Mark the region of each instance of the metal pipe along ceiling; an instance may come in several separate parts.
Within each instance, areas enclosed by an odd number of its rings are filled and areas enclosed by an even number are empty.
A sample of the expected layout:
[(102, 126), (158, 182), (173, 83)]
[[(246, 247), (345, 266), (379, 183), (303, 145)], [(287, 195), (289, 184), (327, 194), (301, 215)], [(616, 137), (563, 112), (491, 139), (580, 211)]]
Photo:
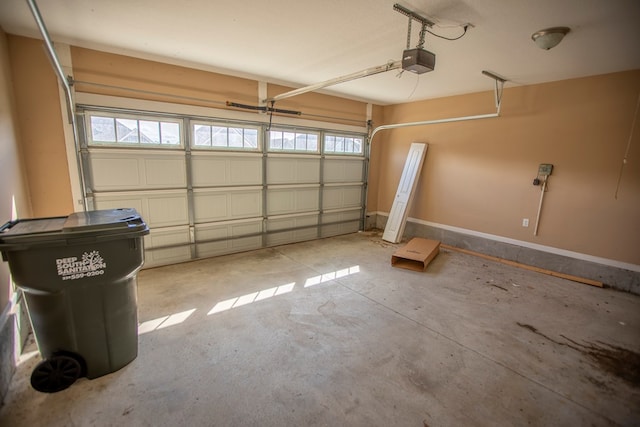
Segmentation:
[(374, 128), (369, 138), (369, 144), (371, 144), (375, 135), (380, 131), (389, 129), (393, 129), (407, 127), (428, 125), (445, 123), (495, 118), (500, 116), (502, 93), (504, 84), (507, 80), (501, 77), (487, 71), (481, 72), (495, 80), (495, 92), (496, 112), (487, 114), (440, 119), (422, 121), (383, 125)]
[(72, 105), (73, 101), (71, 95), (71, 89), (58, 58), (47, 30), (35, 1), (36, 0), (26, 0), (29, 6), (43, 39), (48, 54), (55, 72), (58, 76), (64, 88), (67, 99), (67, 106), (70, 111), (70, 117), (73, 112)]
[(374, 129), (369, 139), (370, 143), (377, 132), (383, 130), (407, 127), (428, 125), (464, 121), (475, 120), (499, 117), (500, 113), (497, 112), (488, 114), (450, 118), (424, 121), (403, 123), (384, 125), (379, 126)]

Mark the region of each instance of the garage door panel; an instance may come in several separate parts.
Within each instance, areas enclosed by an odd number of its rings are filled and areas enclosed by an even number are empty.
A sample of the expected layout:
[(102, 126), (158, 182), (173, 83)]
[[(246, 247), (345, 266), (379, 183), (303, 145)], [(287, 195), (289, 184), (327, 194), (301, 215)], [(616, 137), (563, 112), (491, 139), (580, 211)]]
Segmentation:
[(316, 211), (319, 209), (319, 188), (287, 188), (285, 189), (269, 189), (267, 194), (268, 202), (268, 215), (275, 215)]
[(261, 191), (255, 191), (253, 192), (230, 193), (229, 197), (232, 217), (237, 218), (261, 216), (262, 195)]
[(229, 160), (230, 170), (230, 185), (262, 185), (262, 159), (260, 158), (245, 159), (237, 158), (232, 158)]
[(97, 158), (92, 160), (91, 164), (92, 180), (94, 191), (129, 189), (140, 187), (142, 184), (141, 176), (142, 174), (139, 167), (139, 163), (137, 159), (108, 158)]
[(191, 258), (191, 254), (189, 246), (184, 246), (167, 248), (163, 248), (145, 251), (145, 257), (144, 268), (154, 267), (179, 263), (189, 261)]
[(208, 222), (227, 219), (229, 216), (227, 206), (227, 194), (223, 193), (194, 193), (194, 218), (197, 223), (204, 222)]
[(325, 159), (324, 165), (324, 172), (323, 177), (325, 182), (329, 183), (342, 182), (361, 182), (363, 178), (364, 161), (361, 159), (335, 159)]
[(211, 158), (201, 158), (193, 156), (192, 159), (192, 177), (193, 185), (198, 187), (211, 186), (219, 186), (228, 184), (227, 175), (227, 163), (225, 159)]
[(324, 187), (323, 194), (323, 209), (340, 209), (356, 207), (360, 207), (362, 202), (362, 186), (331, 187)]
[(197, 187), (233, 186), (244, 185), (262, 185), (262, 158), (254, 155), (250, 157), (234, 156), (214, 155), (207, 153), (207, 155), (197, 154), (193, 154), (192, 161), (193, 185)]
[(326, 237), (357, 232), (360, 228), (361, 209), (357, 210), (346, 211), (340, 212), (324, 213), (322, 217), (322, 225), (320, 228), (321, 237)]
[[(171, 264), (186, 261), (191, 258), (191, 254), (189, 246), (189, 231), (188, 226), (180, 226), (182, 227), (162, 228), (157, 228), (150, 230), (150, 233), (144, 237), (145, 251), (145, 266), (148, 267)], [(161, 248), (164, 246), (174, 246), (170, 247)]]
[(261, 189), (247, 190), (230, 189), (226, 190), (216, 190), (212, 191), (202, 190), (198, 190), (194, 192), (194, 217), (196, 222), (199, 223), (256, 217), (262, 215), (262, 196)]
[[(196, 225), (196, 241), (201, 242), (197, 244), (197, 253), (198, 257), (207, 257), (255, 249), (262, 247), (262, 238), (260, 234), (262, 230), (262, 219), (257, 219), (253, 221), (239, 223), (203, 224)], [(208, 243), (207, 240), (216, 240)]]
[(149, 212), (149, 216), (151, 223), (160, 226), (167, 226), (188, 223), (188, 213), (187, 198), (186, 193), (182, 195), (170, 196), (153, 196), (148, 198)]
[(295, 191), (296, 212), (311, 211), (319, 209), (319, 189), (300, 189)]
[(145, 183), (150, 186), (179, 187), (186, 187), (186, 181), (185, 158), (182, 156), (175, 158), (150, 158), (144, 159)]
[(268, 192), (268, 214), (274, 215), (293, 212), (295, 209), (295, 195), (293, 191), (288, 191), (282, 190), (278, 191), (272, 190)]
[(255, 236), (249, 237), (230, 238), (225, 241), (206, 243), (199, 243), (197, 246), (197, 253), (199, 258), (209, 257), (222, 255), (240, 252), (258, 249), (262, 248), (262, 238), (259, 236)]
[(267, 160), (267, 184), (274, 184), (311, 183), (319, 183), (320, 179), (320, 158), (302, 158), (280, 157), (269, 157)]
[[(268, 219), (267, 224), (267, 246), (272, 246), (314, 239), (318, 237), (318, 232), (317, 228), (319, 217), (316, 213), (316, 215), (309, 215), (292, 217)], [(285, 230), (287, 231), (277, 232), (279, 230)], [(302, 227), (310, 227), (308, 228), (300, 228)]]
[(136, 209), (141, 215), (149, 227), (165, 227), (177, 225), (184, 225), (188, 224), (187, 197), (186, 191), (176, 190), (169, 191), (124, 193), (99, 193), (94, 195), (94, 204), (96, 209), (111, 209), (128, 207)]
[(127, 152), (117, 151), (101, 151), (90, 152), (90, 163), (89, 168), (94, 191), (120, 191), (144, 189), (169, 188), (178, 188), (186, 186), (186, 169), (184, 156), (183, 152), (167, 153), (150, 153), (131, 150)]

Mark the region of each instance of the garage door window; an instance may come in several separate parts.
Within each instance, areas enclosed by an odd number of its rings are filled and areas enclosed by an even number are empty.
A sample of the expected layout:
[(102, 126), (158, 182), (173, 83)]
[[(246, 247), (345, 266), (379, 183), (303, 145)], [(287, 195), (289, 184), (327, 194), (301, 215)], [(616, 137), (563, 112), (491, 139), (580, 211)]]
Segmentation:
[(144, 145), (176, 147), (181, 145), (181, 135), (180, 122), (169, 120), (135, 116), (111, 116), (103, 114), (98, 115), (88, 114), (88, 121), (90, 140), (90, 144), (100, 145), (104, 144), (113, 145), (132, 145), (139, 146)]
[(363, 141), (362, 137), (358, 137), (345, 135), (331, 134), (325, 134), (324, 139), (324, 152), (330, 154), (347, 154), (362, 155), (363, 151)]
[(192, 139), (194, 148), (228, 149), (257, 151), (260, 147), (258, 136), (259, 132), (257, 127), (249, 127), (237, 125), (196, 123), (192, 127)]
[(319, 137), (318, 133), (303, 132), (292, 130), (271, 130), (268, 132), (269, 138), (269, 151), (308, 152), (317, 153), (319, 150), (319, 145), (318, 143)]

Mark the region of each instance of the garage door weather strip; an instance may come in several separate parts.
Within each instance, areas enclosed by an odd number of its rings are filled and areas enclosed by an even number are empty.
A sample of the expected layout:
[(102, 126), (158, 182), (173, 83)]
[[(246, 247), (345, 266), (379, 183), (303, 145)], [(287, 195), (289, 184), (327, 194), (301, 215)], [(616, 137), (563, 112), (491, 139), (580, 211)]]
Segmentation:
[(374, 129), (369, 139), (369, 144), (371, 144), (376, 133), (383, 130), (407, 127), (416, 126), (422, 126), (436, 124), (484, 119), (500, 117), (501, 103), (504, 85), (507, 80), (493, 73), (483, 70), (481, 73), (495, 80), (495, 87), (494, 92), (495, 96), (496, 112), (494, 113), (478, 115), (466, 116), (450, 118), (403, 123), (384, 125), (379, 126)]

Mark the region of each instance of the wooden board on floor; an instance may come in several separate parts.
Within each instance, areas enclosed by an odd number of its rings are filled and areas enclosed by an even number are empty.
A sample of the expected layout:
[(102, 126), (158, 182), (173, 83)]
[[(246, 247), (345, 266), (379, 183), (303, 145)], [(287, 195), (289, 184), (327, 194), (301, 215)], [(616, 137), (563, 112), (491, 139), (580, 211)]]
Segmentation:
[(528, 265), (505, 259), (484, 254), (465, 249), (455, 247), (450, 245), (442, 244), (441, 247), (447, 249), (475, 256), (508, 265), (533, 271), (565, 279), (598, 287), (604, 287), (603, 282), (558, 272), (553, 271), (533, 266)]

